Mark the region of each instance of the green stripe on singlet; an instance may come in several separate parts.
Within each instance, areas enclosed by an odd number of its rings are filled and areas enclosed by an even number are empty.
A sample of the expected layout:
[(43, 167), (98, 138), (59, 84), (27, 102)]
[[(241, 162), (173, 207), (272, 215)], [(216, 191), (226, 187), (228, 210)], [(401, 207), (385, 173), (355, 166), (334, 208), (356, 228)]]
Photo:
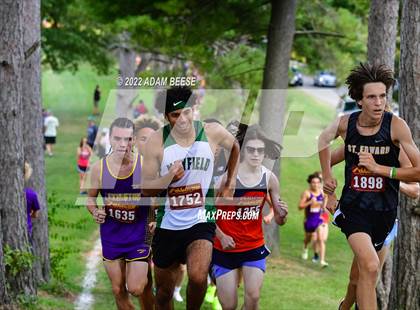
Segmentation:
[[(208, 142), (208, 140), (205, 133), (204, 128), (201, 122), (199, 121), (193, 121), (195, 132), (196, 137), (195, 141)], [(163, 127), (163, 138), (164, 148), (168, 147), (172, 145), (177, 144), (174, 138), (172, 137), (171, 132), (171, 128), (169, 124), (168, 124)]]
[(212, 215), (216, 210), (215, 200), (214, 193), (214, 186), (213, 182), (212, 182), (208, 191), (206, 195), (205, 206), (205, 211), (207, 222), (214, 223), (215, 223), (215, 220)]

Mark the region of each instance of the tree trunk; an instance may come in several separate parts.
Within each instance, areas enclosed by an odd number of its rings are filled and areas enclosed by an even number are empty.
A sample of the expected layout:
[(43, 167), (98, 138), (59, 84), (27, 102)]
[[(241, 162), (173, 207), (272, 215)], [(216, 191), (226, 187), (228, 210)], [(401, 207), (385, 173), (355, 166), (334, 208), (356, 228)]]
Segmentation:
[[(369, 63), (374, 64), (385, 64), (394, 71), (396, 42), (399, 5), (399, 0), (371, 0), (369, 16), (368, 32), (367, 57)], [(378, 303), (378, 308), (384, 310), (388, 309), (389, 296), (391, 288), (392, 276), (392, 254), (386, 258), (382, 273), (379, 279), (376, 291)], [(392, 101), (392, 89), (388, 95), (388, 99)]]
[[(286, 96), (285, 92), (288, 84), (288, 69), (290, 56), (295, 28), (295, 22), (296, 0), (291, 0), (279, 1), (271, 0), (271, 15), (268, 32), (268, 38), (265, 67), (264, 71), (261, 100), (259, 123), (266, 134), (272, 139), (282, 144), (285, 103)], [(273, 221), (265, 232), (267, 238), (270, 242), (269, 246), (272, 250), (274, 255), (279, 254), (279, 239), (278, 226)], [(274, 163), (273, 172), (280, 177), (280, 159)]]
[(41, 70), (40, 47), (40, 0), (32, 0), (30, 1), (24, 1), (23, 13), (24, 27), (24, 50), (28, 51), (32, 49), (32, 54), (27, 56), (23, 69), (23, 94), (22, 101), (24, 122), (23, 123), (24, 150), (25, 160), (30, 163), (33, 169), (33, 173), (27, 185), (32, 188), (37, 192), (41, 210), (38, 218), (33, 221), (33, 246), (34, 254), (37, 258), (34, 264), (35, 277), (37, 282), (48, 282), (50, 273), (49, 249), (48, 228), (48, 215), (46, 202), (45, 179), (44, 169), (43, 130), (42, 105), (41, 98)]
[[(1, 304), (6, 304), (10, 302), (8, 295), (6, 285), (5, 268), (4, 255), (2, 243), (3, 237), (2, 231), (0, 228), (0, 310), (1, 308)], [(2, 227), (2, 223), (1, 212), (0, 215), (0, 227)]]
[(124, 84), (122, 85), (118, 85), (117, 99), (116, 106), (116, 117), (125, 117), (132, 118), (132, 110), (130, 104), (136, 95), (136, 86), (125, 85), (126, 78), (131, 78), (135, 77), (136, 67), (136, 54), (131, 47), (130, 42), (130, 34), (126, 32), (119, 35), (120, 42), (118, 50), (119, 68), (120, 77), (121, 77)]
[[(0, 2), (0, 28), (2, 32), (0, 39), (0, 80), (2, 84), (0, 88), (0, 128), (2, 133), (0, 137), (0, 143), (2, 150), (0, 157), (0, 165), (4, 177), (0, 178), (0, 216), (2, 236), (1, 243), (4, 252), (6, 245), (14, 251), (28, 251), (27, 216), (24, 195), (24, 186), (23, 169), (24, 165), (23, 150), (22, 76), (22, 69), (24, 60), (23, 39), (23, 0), (14, 0), (16, 1)], [(10, 267), (1, 266), (0, 269), (6, 269), (6, 276), (7, 294), (2, 294), (4, 299), (0, 300), (0, 304), (8, 303), (19, 294), (31, 295), (36, 292), (32, 270), (27, 268), (19, 269), (17, 273), (13, 274)], [(7, 257), (3, 257), (4, 264)]]
[(396, 42), (399, 5), (400, 0), (371, 0), (369, 16), (368, 31), (367, 58), (369, 63), (374, 64), (384, 64), (393, 69), (394, 69)]
[[(419, 274), (420, 266), (420, 214), (417, 212), (420, 208), (418, 200), (414, 201), (405, 197), (401, 197), (400, 204), (400, 220), (401, 224), (397, 239), (396, 246), (394, 253), (393, 286), (391, 293), (390, 309), (420, 309), (420, 278)], [(416, 145), (420, 147), (420, 30), (420, 2), (417, 0), (404, 0), (403, 4), (401, 22), (401, 49), (400, 72), (400, 112), (411, 130)]]

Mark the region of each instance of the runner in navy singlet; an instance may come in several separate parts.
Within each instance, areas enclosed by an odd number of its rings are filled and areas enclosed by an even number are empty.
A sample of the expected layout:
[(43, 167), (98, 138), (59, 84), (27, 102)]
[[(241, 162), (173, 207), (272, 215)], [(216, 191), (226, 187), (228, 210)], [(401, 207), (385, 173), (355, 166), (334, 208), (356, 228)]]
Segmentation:
[[(345, 297), (341, 302), (341, 309), (350, 309), (356, 301), (356, 292), (358, 277), (358, 271), (357, 262), (354, 256), (350, 271), (349, 280)], [(398, 219), (396, 219), (393, 228), (386, 238), (382, 248), (378, 253), (381, 264), (380, 265), (379, 271), (381, 271), (384, 263), (388, 254), (393, 240), (396, 238), (398, 230)], [(415, 199), (419, 198), (420, 192), (420, 188), (419, 183), (415, 182), (408, 183), (404, 182), (400, 182), (400, 192), (409, 197)], [(333, 166), (345, 160), (345, 150), (344, 145), (331, 152), (331, 165)], [(399, 156), (399, 160), (401, 167), (411, 167), (411, 164), (403, 149), (401, 150)], [(330, 212), (334, 215), (337, 201), (335, 194), (329, 197), (328, 205), (330, 206)], [(357, 302), (355, 308), (358, 309)]]
[[(332, 195), (336, 189), (337, 183), (332, 174), (331, 167), (331, 155), (329, 147), (330, 143), (340, 135), (345, 141), (345, 183), (339, 205), (335, 215), (335, 221), (347, 238), (348, 242), (354, 253), (359, 271), (359, 276), (357, 282), (357, 303), (361, 309), (376, 309), (377, 304), (375, 287), (381, 262), (377, 252), (380, 251), (395, 222), (398, 201), (399, 181), (414, 182), (420, 182), (420, 153), (411, 136), (411, 132), (404, 120), (385, 111), (387, 93), (394, 82), (392, 71), (383, 65), (374, 65), (362, 64), (351, 72), (346, 81), (349, 87), (349, 94), (358, 104), (361, 108), (361, 112), (356, 112), (350, 115), (340, 117), (321, 134), (319, 140), (319, 151), (320, 161), (324, 178), (324, 189), (327, 194)], [(412, 164), (412, 168), (400, 167), (399, 160), (399, 149), (403, 148)]]

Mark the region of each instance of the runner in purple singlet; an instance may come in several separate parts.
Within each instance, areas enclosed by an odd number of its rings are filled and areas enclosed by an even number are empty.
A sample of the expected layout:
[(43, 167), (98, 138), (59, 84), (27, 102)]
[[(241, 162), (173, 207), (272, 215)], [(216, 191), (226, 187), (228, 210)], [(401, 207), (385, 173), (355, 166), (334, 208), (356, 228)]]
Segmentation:
[[(140, 203), (144, 198), (140, 198), (140, 190), (138, 186), (141, 181), (141, 157), (138, 153), (134, 153), (132, 149), (134, 137), (133, 133), (134, 125), (128, 118), (118, 118), (110, 125), (110, 141), (112, 149), (111, 153), (93, 165), (91, 175), (91, 186), (89, 190), (87, 207), (97, 223), (101, 224), (100, 229), (104, 265), (112, 285), (112, 289), (118, 309), (135, 309), (129, 298), (129, 293), (139, 298), (141, 304), (143, 291), (147, 284), (148, 262), (151, 252), (150, 246), (147, 241), (149, 239), (148, 222), (149, 207), (144, 203)], [(143, 309), (153, 309), (153, 302), (141, 305)], [(102, 200), (96, 199), (100, 192)]]

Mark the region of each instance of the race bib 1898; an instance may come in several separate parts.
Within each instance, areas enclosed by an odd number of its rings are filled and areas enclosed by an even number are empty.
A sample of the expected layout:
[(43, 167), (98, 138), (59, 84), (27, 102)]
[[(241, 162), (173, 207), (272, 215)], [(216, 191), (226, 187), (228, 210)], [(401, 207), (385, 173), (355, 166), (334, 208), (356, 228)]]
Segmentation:
[(351, 188), (356, 191), (367, 192), (385, 192), (385, 178), (381, 176), (374, 175), (364, 167), (359, 167), (355, 166), (352, 168), (351, 181)]

